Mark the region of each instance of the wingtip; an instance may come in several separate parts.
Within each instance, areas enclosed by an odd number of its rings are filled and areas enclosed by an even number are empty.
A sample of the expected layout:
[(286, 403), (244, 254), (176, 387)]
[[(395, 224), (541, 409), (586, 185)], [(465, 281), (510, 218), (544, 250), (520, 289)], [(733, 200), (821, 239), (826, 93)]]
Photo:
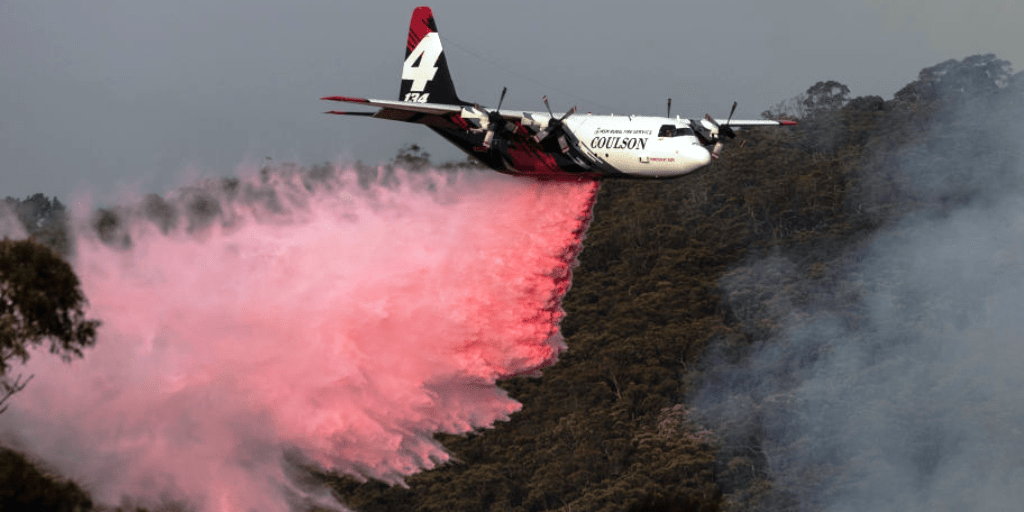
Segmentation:
[(325, 111), (324, 114), (342, 115), (357, 116), (362, 116), (371, 117), (375, 115), (375, 112), (355, 112), (341, 111), (331, 110), (329, 111)]
[(335, 101), (343, 102), (360, 103), (369, 103), (369, 100), (363, 98), (359, 98), (340, 96), (328, 96), (319, 98), (322, 100)]
[(793, 120), (778, 120), (779, 124), (783, 126), (794, 126), (799, 124), (797, 121)]

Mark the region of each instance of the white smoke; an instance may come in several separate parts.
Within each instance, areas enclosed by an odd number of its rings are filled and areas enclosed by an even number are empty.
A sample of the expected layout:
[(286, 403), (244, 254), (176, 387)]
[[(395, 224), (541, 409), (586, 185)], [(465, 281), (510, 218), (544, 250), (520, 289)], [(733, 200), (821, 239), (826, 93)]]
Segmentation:
[(7, 202), (0, 202), (0, 239), (8, 238), (17, 240), (25, 238), (27, 234), (23, 225), (16, 214)]
[[(1015, 115), (976, 106), (959, 110), (943, 127), (984, 130), (984, 148), (1002, 152), (1009, 166), (987, 166), (987, 174), (979, 174), (973, 164), (978, 155), (909, 148), (898, 169), (867, 168), (864, 172), (888, 172), (903, 189), (894, 191), (913, 201), (931, 201), (941, 207), (904, 218), (833, 261), (825, 272), (836, 277), (835, 282), (804, 282), (790, 289), (784, 285), (799, 280), (795, 265), (779, 255), (744, 265), (722, 282), (733, 297), (741, 321), (751, 307), (779, 320), (780, 327), (738, 364), (719, 363), (694, 399), (721, 434), (725, 450), (754, 467), (768, 468), (764, 478), (772, 482), (770, 497), (761, 503), (764, 510), (901, 511), (964, 510), (976, 511), (1019, 510), (1024, 500), (1024, 318), (1020, 313), (1024, 298), (1024, 166), (1020, 160), (1019, 130), (1002, 123), (993, 130), (993, 119)], [(972, 132), (956, 130), (932, 135), (939, 141)], [(794, 288), (811, 296), (788, 296)]]

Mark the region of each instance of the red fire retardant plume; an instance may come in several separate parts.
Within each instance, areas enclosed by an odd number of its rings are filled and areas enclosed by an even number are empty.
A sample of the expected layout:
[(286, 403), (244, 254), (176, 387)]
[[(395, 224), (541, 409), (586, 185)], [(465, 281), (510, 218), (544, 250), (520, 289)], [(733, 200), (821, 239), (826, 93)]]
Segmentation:
[[(553, 362), (565, 346), (558, 329), (562, 303), (590, 216), (597, 184), (542, 182), (481, 173), (452, 175), (400, 173), (386, 185), (359, 186), (353, 172), (340, 172), (309, 189), (293, 177), (271, 185), (246, 180), (231, 193), (216, 192), (218, 218), (206, 226), (182, 216), (166, 233), (142, 214), (127, 216), (122, 232), (130, 237), (130, 249), (106, 246), (89, 229), (79, 228), (74, 263), (90, 305), (90, 316), (103, 320), (97, 345), (69, 365), (42, 351), (33, 354), (25, 370), (36, 376), (0, 418), (0, 440), (86, 487), (100, 503), (183, 502), (199, 510), (286, 510), (295, 499), (318, 499), (316, 490), (295, 483), (284, 460), (298, 459), (334, 471), (400, 484), (405, 476), (447, 461), (450, 456), (431, 438), (434, 432), (462, 433), (506, 419), (522, 406), (494, 385), (497, 378), (534, 373)], [(272, 189), (278, 199), (273, 208), (243, 201), (250, 187)]]

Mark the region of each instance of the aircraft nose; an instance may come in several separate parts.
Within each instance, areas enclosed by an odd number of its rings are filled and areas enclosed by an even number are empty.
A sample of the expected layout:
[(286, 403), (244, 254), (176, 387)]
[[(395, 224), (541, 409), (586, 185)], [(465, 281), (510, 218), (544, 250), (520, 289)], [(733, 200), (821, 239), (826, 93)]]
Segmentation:
[(697, 170), (710, 164), (712, 159), (709, 151), (703, 147), (698, 145), (690, 145), (685, 151), (686, 160), (693, 164), (693, 170)]

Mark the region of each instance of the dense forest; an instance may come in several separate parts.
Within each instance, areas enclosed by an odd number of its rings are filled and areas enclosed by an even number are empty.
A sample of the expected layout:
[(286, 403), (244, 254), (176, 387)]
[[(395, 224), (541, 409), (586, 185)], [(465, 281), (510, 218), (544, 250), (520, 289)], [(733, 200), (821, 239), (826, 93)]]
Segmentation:
[[(1019, 324), (1011, 309), (1024, 268), (1021, 254), (1021, 120), (1024, 116), (1024, 73), (1013, 75), (1009, 62), (981, 54), (928, 67), (892, 98), (856, 96), (843, 84), (827, 80), (765, 111), (765, 116), (799, 119), (793, 129), (746, 129), (716, 164), (691, 176), (669, 181), (608, 181), (601, 184), (592, 222), (565, 306), (562, 330), (570, 349), (540, 377), (513, 378), (500, 383), (524, 407), (508, 421), (466, 436), (437, 436), (457, 461), (410, 477), (405, 487), (358, 481), (340, 474), (317, 474), (353, 510), (494, 511), (718, 511), (912, 508), (942, 502), (955, 509), (993, 509), (1020, 481), (1023, 440), (1017, 429), (1024, 407), (1011, 391), (1020, 383)], [(57, 509), (90, 502), (75, 485), (42, 476), (11, 452), (0, 453), (0, 509), (21, 505)], [(24, 201), (6, 200), (39, 239), (66, 253), (68, 236), (42, 215), (60, 205), (40, 196)], [(426, 164), (425, 155), (406, 151), (395, 163)], [(969, 477), (952, 470), (961, 465), (972, 469)]]

